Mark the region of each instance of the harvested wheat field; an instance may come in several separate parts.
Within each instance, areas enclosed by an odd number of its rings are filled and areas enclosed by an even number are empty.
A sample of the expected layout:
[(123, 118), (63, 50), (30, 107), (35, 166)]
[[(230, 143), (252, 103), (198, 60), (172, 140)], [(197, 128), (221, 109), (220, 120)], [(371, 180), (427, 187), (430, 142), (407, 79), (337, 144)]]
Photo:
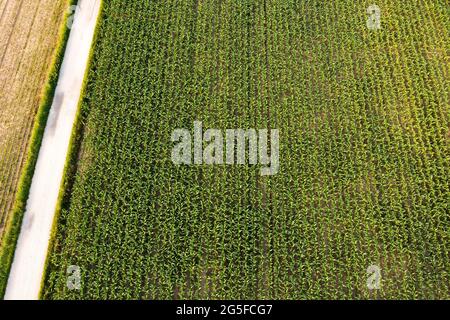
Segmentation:
[(69, 3), (68, 0), (3, 0), (0, 4), (0, 127), (0, 241), (2, 237), (5, 225), (11, 211), (15, 196), (17, 191), (19, 178), (27, 157), (27, 149), (36, 114), (39, 108), (51, 65), (57, 46), (62, 22)]

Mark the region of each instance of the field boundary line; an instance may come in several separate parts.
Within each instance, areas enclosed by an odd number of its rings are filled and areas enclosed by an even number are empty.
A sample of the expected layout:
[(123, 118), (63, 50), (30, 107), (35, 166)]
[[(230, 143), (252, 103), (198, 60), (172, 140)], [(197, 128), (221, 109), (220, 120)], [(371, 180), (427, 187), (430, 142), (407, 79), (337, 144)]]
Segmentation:
[[(3, 234), (0, 239), (0, 300), (4, 295), (8, 275), (12, 261), (18, 235), (26, 204), (39, 150), (42, 140), (48, 115), (56, 86), (61, 65), (68, 39), (70, 30), (66, 28), (66, 23), (69, 15), (66, 13), (60, 25), (58, 40), (55, 49), (46, 77), (45, 85), (42, 91), (39, 107), (34, 117), (34, 123), (31, 130), (24, 164), (21, 171), (16, 193), (11, 213), (8, 215)], [(69, 0), (67, 4), (76, 4), (77, 0)]]
[(89, 20), (90, 10), (84, 6), (89, 0), (79, 0), (74, 19), (74, 23), (68, 38), (59, 76), (54, 91), (54, 96), (48, 97), (51, 101), (51, 107), (48, 113), (48, 120), (43, 133), (42, 144), (38, 154), (30, 186), (22, 223), (7, 284), (4, 299), (38, 299), (45, 267), (51, 233), (68, 151), (73, 127), (76, 117), (88, 64), (100, 9), (101, 1), (97, 0), (93, 3), (95, 13)]
[(39, 298), (42, 300), (43, 290), (47, 276), (49, 271), (48, 267), (50, 262), (50, 257), (55, 241), (56, 234), (58, 230), (58, 223), (63, 204), (66, 199), (68, 189), (70, 189), (73, 183), (72, 178), (73, 176), (72, 171), (74, 167), (77, 167), (77, 163), (75, 159), (79, 157), (80, 144), (83, 138), (82, 132), (83, 128), (82, 117), (83, 119), (83, 111), (81, 108), (88, 83), (92, 76), (91, 69), (94, 58), (95, 48), (98, 40), (98, 36), (103, 18), (104, 9), (103, 11), (104, 2), (100, 0), (100, 11), (97, 20), (97, 24), (93, 39), (87, 68), (84, 79), (78, 108), (74, 123), (68, 150), (60, 189), (56, 206), (55, 214), (49, 242), (48, 250), (40, 289)]

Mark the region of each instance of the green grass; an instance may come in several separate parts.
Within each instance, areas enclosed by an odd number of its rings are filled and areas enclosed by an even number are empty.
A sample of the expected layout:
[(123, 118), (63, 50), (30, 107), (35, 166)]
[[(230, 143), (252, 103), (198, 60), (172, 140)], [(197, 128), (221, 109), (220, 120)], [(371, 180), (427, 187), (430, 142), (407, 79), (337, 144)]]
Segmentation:
[[(382, 30), (372, 31), (366, 27), (368, 1), (148, 1), (105, 1), (70, 158), (42, 294), (45, 299), (192, 299), (196, 298), (225, 299), (341, 299), (450, 298), (449, 215), (449, 148), (448, 53), (450, 13), (444, 0), (411, 3), (380, 0)], [(278, 128), (280, 132), (280, 171), (276, 176), (260, 177), (258, 166), (175, 166), (171, 161), (171, 132), (177, 128), (191, 129), (195, 119), (203, 122), (204, 128)], [(82, 271), (82, 290), (69, 291), (66, 286), (68, 265), (78, 265)], [(374, 264), (381, 268), (381, 289), (372, 291), (366, 288), (368, 266)]]
[[(48, 117), (53, 100), (54, 93), (56, 88), (60, 69), (62, 64), (65, 50), (70, 31), (66, 26), (67, 17), (67, 13), (60, 27), (59, 38), (56, 46), (54, 57), (47, 76), (47, 83), (43, 91), (39, 108), (34, 121), (34, 125), (31, 134), (25, 162), (22, 170), (14, 203), (11, 213), (8, 218), (0, 245), (0, 299), (4, 296), (6, 288), (9, 272), (13, 259), (17, 241), (20, 231), (21, 224), (24, 214), (34, 172)], [(71, 0), (70, 4), (75, 5), (78, 0)]]

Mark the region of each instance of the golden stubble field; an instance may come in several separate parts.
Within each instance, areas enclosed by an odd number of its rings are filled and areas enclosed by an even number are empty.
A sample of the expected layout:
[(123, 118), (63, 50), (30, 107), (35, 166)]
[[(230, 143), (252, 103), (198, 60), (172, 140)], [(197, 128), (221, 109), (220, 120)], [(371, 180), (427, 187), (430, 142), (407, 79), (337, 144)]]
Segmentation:
[(42, 92), (46, 82), (49, 68), (57, 45), (58, 35), (64, 14), (68, 7), (68, 0), (0, 0), (0, 143), (0, 240), (9, 213), (13, 204), (21, 171), (26, 158), (26, 152), (35, 116), (39, 107)]

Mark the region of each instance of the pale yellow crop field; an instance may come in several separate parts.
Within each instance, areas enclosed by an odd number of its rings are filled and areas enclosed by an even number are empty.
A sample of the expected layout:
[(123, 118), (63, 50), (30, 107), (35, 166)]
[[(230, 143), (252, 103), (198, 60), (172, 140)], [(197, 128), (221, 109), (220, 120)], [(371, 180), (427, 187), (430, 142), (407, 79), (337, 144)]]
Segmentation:
[(26, 152), (35, 116), (40, 104), (41, 95), (47, 79), (48, 72), (57, 44), (59, 30), (68, 6), (68, 0), (0, 0), (0, 127), (0, 239), (17, 190), (19, 177), (26, 158)]

